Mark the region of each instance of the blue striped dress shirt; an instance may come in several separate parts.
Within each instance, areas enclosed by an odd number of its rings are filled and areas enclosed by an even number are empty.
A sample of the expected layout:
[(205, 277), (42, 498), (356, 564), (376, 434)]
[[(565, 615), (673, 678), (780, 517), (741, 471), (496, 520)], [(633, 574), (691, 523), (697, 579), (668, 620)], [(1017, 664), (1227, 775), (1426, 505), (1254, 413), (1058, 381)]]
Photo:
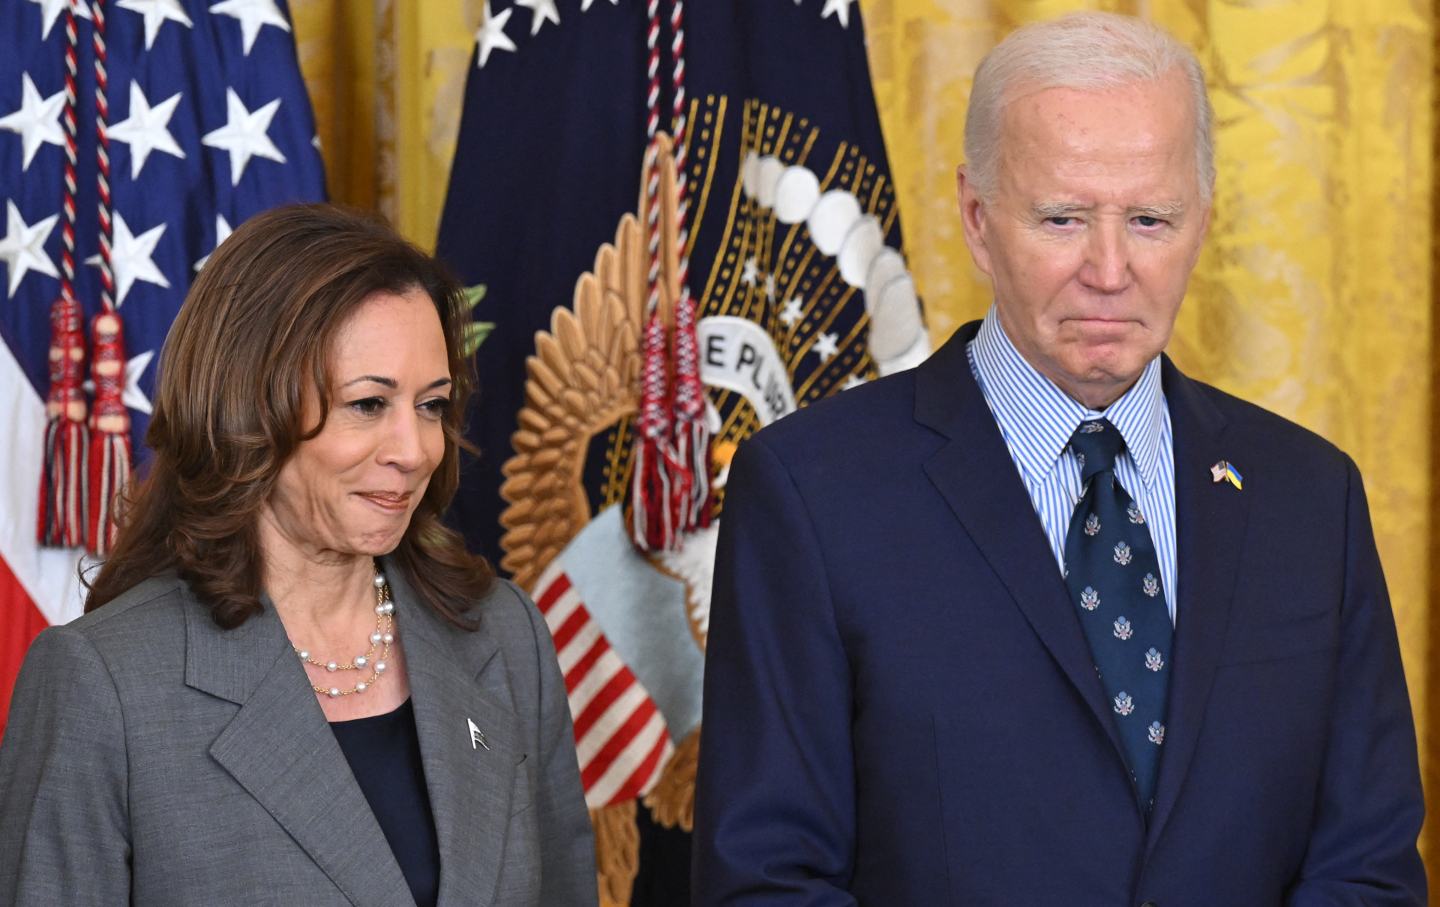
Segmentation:
[(1173, 623), (1176, 612), (1176, 554), (1174, 466), (1171, 422), (1161, 383), (1159, 356), (1148, 364), (1135, 384), (1102, 412), (1091, 410), (1067, 395), (1022, 357), (1002, 328), (993, 304), (975, 337), (967, 347), (968, 362), (1033, 503), (1061, 572), (1064, 568), (1064, 547), (1072, 513), (1082, 494), (1080, 466), (1067, 442), (1081, 422), (1102, 417), (1112, 422), (1127, 444), (1116, 462), (1116, 477), (1143, 512), (1158, 556), (1166, 602)]

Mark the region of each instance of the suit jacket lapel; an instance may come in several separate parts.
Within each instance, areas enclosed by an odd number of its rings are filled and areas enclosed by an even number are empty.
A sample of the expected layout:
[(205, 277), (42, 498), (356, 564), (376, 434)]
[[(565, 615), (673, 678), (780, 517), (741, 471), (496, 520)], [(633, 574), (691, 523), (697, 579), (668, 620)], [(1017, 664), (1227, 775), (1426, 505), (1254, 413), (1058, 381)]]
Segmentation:
[(1163, 381), (1172, 421), (1176, 493), (1177, 557), (1179, 596), (1173, 662), (1175, 666), (1167, 711), (1165, 751), (1161, 758), (1155, 803), (1151, 814), (1147, 850), (1155, 845), (1175, 804), (1197, 744), (1208, 699), (1229, 621), (1251, 495), (1213, 479), (1210, 466), (1235, 454), (1225, 419), (1196, 384), (1180, 374), (1167, 357), (1163, 363)]
[[(388, 571), (397, 607), (397, 623), (406, 647), (407, 667), (424, 771), (437, 833), (441, 864), (439, 904), (488, 904), (493, 901), (505, 848), (517, 766), (528, 758), (510, 699), (505, 667), (493, 640), (481, 631), (460, 643), (456, 632), (423, 605), (394, 569)], [(471, 721), (483, 736), (472, 739)]]
[(924, 466), (928, 476), (950, 506), (1064, 674), (1068, 677), (1109, 737), (1122, 764), (1126, 758), (1109, 713), (1110, 708), (1081, 627), (1031, 501), (998, 428), (969, 367), (965, 347), (976, 332), (978, 323), (964, 327), (916, 371), (916, 419), (950, 439)]
[(400, 868), (327, 723), (299, 661), (295, 658), (279, 619), (268, 605), (265, 611), (234, 630), (221, 630), (186, 590), (192, 606), (186, 609), (187, 633), (186, 684), (239, 705), (239, 711), (211, 745), (210, 753), (265, 809), (357, 907), (415, 903)]

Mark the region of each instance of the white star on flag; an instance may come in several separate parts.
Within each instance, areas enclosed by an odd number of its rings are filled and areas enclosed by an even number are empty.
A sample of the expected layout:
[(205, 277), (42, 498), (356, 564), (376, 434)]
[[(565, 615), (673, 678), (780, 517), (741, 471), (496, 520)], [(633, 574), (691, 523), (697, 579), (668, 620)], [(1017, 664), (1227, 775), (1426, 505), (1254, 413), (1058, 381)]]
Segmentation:
[(538, 33), (543, 24), (547, 21), (559, 25), (560, 21), (556, 4), (556, 0), (516, 0), (516, 6), (532, 9), (532, 36)]
[(758, 278), (758, 266), (754, 257), (749, 257), (744, 266), (741, 281), (752, 286), (756, 285)]
[[(582, 0), (581, 12), (588, 11), (595, 1), (596, 0)], [(618, 5), (618, 0), (609, 0), (614, 5)]]
[(838, 353), (838, 333), (821, 333), (817, 337), (811, 350), (819, 356), (822, 363), (826, 362)]
[[(139, 381), (154, 356), (154, 350), (143, 352), (127, 361), (125, 368), (125, 386), (122, 392), (122, 402), (128, 407), (144, 413), (148, 415), (152, 414), (152, 404), (139, 386)], [(88, 378), (82, 384), (84, 391), (94, 394), (94, 382)]]
[(478, 44), (478, 68), (484, 68), (492, 51), (498, 49), (512, 52), (516, 51), (516, 44), (503, 32), (507, 22), (513, 12), (513, 8), (508, 8), (497, 14), (492, 13), (489, 0), (485, 0), (483, 24), (476, 33), (476, 40)]
[(155, 107), (151, 107), (138, 83), (131, 81), (129, 115), (127, 119), (110, 127), (108, 131), (109, 138), (128, 143), (130, 147), (132, 180), (138, 178), (151, 151), (162, 151), (182, 159), (186, 157), (167, 127), (176, 107), (183, 94), (178, 92)]
[(765, 294), (769, 300), (774, 300), (776, 293), (776, 282), (773, 274), (766, 276), (764, 283), (765, 287)]
[(60, 117), (64, 104), (64, 90), (42, 99), (28, 73), (22, 73), (22, 102), (19, 110), (0, 118), (0, 129), (11, 131), (21, 135), (23, 150), (22, 172), (27, 170), (41, 144), (48, 143), (63, 147), (65, 142)]
[(851, 374), (846, 379), (842, 386), (842, 390), (847, 390), (867, 384), (867, 380), (855, 374)]
[(822, 19), (828, 17), (833, 13), (837, 16), (842, 27), (848, 28), (849, 14), (849, 10), (850, 4), (855, 0), (827, 0), (822, 12)]
[(7, 298), (12, 298), (21, 280), (30, 269), (54, 278), (59, 276), (54, 263), (44, 251), (44, 246), (57, 222), (59, 214), (52, 215), (31, 225), (26, 224), (13, 200), (7, 200), (7, 233), (0, 240), (0, 258), (7, 266), (9, 276)]
[(143, 15), (146, 38), (145, 45), (147, 50), (151, 49), (160, 28), (166, 20), (178, 22), (188, 28), (193, 28), (193, 24), (184, 11), (178, 0), (119, 0), (118, 7)]
[(208, 8), (211, 13), (230, 16), (239, 20), (242, 30), (244, 55), (248, 56), (263, 26), (269, 25), (277, 27), (286, 33), (291, 31), (290, 25), (273, 0), (222, 0)]
[[(116, 307), (121, 306), (135, 281), (141, 280), (167, 288), (171, 285), (153, 261), (154, 250), (166, 227), (164, 222), (137, 236), (133, 235), (120, 212), (116, 211), (114, 215), (114, 232), (112, 246), (111, 262), (116, 286)], [(85, 259), (87, 264), (99, 266), (101, 260), (98, 254)]]
[(128, 407), (149, 415), (153, 412), (151, 403), (139, 386), (139, 380), (145, 371), (154, 355), (154, 350), (148, 350), (128, 360), (126, 367), (126, 385), (122, 393), (122, 402)]
[[(41, 7), (42, 21), (42, 40), (47, 39), (60, 14), (70, 5), (70, 0), (29, 0)], [(92, 18), (89, 8), (84, 2), (76, 4), (76, 17), (88, 19)]]
[(205, 266), (211, 256), (218, 247), (230, 236), (232, 229), (225, 217), (222, 215), (217, 215), (216, 220), (216, 240), (215, 245), (211, 252), (200, 259), (193, 265), (194, 270), (199, 271)]
[(228, 151), (230, 159), (232, 186), (238, 184), (248, 163), (253, 156), (263, 157), (283, 164), (287, 160), (266, 134), (270, 124), (281, 103), (279, 97), (253, 111), (248, 110), (233, 88), (227, 88), (228, 121), (226, 125), (203, 136), (202, 144)]
[(787, 301), (783, 307), (780, 316), (780, 320), (789, 327), (793, 328), (795, 324), (803, 318), (803, 302), (800, 296), (796, 296)]

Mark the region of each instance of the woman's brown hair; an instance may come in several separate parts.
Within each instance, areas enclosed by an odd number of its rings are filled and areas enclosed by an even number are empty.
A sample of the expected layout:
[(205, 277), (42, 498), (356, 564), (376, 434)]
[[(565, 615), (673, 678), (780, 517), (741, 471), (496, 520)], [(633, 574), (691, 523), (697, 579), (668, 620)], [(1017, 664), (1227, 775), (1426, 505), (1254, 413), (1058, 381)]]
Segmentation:
[[(473, 382), (462, 344), (466, 317), (461, 288), (443, 267), (373, 217), (327, 204), (279, 207), (246, 220), (212, 255), (191, 288), (167, 338), (162, 354), (154, 410), (145, 439), (153, 454), (146, 476), (123, 503), (116, 545), (90, 586), (85, 610), (96, 609), (147, 578), (173, 570), (186, 581), (220, 626), (232, 629), (261, 611), (262, 569), (257, 520), (282, 467), (302, 442), (320, 434), (329, 408), (328, 357), (339, 328), (372, 293), (423, 289), (434, 303), (443, 329), (452, 380), (451, 403), (444, 418), (445, 452), (391, 560), (425, 604), (456, 625), (473, 628), (464, 612), (490, 587), (495, 575), (485, 559), (467, 552), (459, 535), (442, 524), (441, 516), (458, 488), (461, 423)], [(303, 425), (304, 400), (318, 394), (319, 425)]]

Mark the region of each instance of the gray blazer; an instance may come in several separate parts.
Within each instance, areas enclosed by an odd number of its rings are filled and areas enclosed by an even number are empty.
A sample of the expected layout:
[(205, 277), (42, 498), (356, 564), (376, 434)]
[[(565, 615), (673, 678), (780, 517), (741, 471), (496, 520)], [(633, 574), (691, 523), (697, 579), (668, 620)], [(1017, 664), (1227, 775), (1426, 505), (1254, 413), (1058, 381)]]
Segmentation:
[[(218, 628), (184, 583), (172, 577), (149, 580), (73, 623), (44, 631), (30, 648), (18, 680), (0, 753), (0, 904), (199, 904), (414, 905), (404, 877), (330, 729), (277, 616), (270, 608), (231, 632)], [(439, 844), (441, 905), (593, 905), (597, 895), (592, 835), (581, 788), (564, 685), (549, 634), (533, 604), (511, 584), (499, 583), (479, 605), (480, 631), (459, 632), (418, 604), (413, 592), (390, 572), (424, 769)], [(472, 743), (470, 720), (482, 731), (487, 748)]]

